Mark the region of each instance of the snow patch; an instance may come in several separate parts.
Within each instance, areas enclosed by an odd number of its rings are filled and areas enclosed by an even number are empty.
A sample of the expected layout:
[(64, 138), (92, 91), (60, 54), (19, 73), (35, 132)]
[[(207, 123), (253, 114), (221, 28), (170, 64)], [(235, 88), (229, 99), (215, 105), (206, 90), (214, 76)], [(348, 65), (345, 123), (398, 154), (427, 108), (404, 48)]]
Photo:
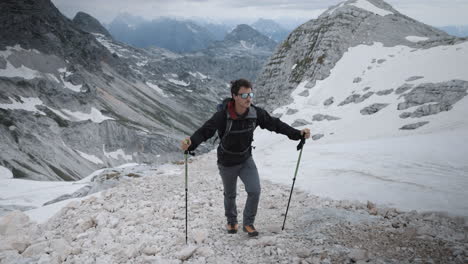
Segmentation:
[(416, 42), (425, 41), (429, 39), (430, 38), (425, 37), (413, 36), (409, 36), (405, 37), (405, 39), (411, 42), (415, 42), (416, 44)]
[(96, 156), (94, 155), (87, 154), (78, 150), (75, 150), (80, 156), (95, 164), (104, 164), (104, 162)]
[(189, 86), (190, 84), (191, 83), (187, 83), (181, 80), (178, 80), (170, 78), (168, 79), (166, 79), (170, 82), (177, 85), (184, 86)]
[(23, 65), (17, 68), (11, 64), (8, 60), (5, 61), (7, 61), (5, 69), (0, 69), (0, 76), (9, 78), (18, 77), (28, 80), (34, 79), (35, 78), (42, 77), (42, 74), (39, 72), (26, 67)]
[(132, 155), (126, 155), (122, 148), (112, 152), (107, 152), (105, 151), (105, 147), (103, 144), (103, 151), (104, 155), (108, 158), (110, 158), (118, 160), (121, 158), (128, 161), (132, 161), (133, 159)]
[(113, 118), (105, 116), (97, 109), (93, 107), (92, 107), (90, 113), (85, 113), (77, 111), (76, 112), (65, 109), (61, 109), (62, 112), (76, 120), (79, 121), (91, 120), (91, 121), (96, 123), (100, 123), (106, 120), (114, 120)]
[(157, 85), (150, 82), (146, 82), (147, 85), (151, 88), (158, 92), (161, 96), (166, 97), (168, 97), (168, 95), (166, 95), (162, 89)]
[(196, 78), (198, 78), (202, 80), (206, 79), (209, 77), (199, 72), (194, 72), (196, 73), (190, 72), (188, 72), (190, 75)]
[(251, 44), (249, 47), (249, 43), (243, 40), (240, 40), (240, 43), (243, 48), (248, 49), (249, 49), (249, 50), (254, 48), (255, 44)]
[(328, 10), (328, 15), (332, 15), (336, 10), (345, 5), (345, 2), (340, 3), (337, 7), (336, 7), (332, 9), (329, 11)]
[(374, 13), (378, 15), (383, 16), (394, 14), (395, 13), (379, 8), (366, 0), (358, 0), (354, 3), (349, 4), (352, 5), (370, 12)]
[(18, 102), (16, 99), (12, 98), (8, 98), (14, 102), (11, 104), (1, 104), (0, 102), (0, 108), (4, 109), (17, 110), (24, 110), (29, 111), (43, 115), (47, 115), (45, 113), (41, 111), (36, 108), (37, 105), (43, 105), (43, 103), (39, 98), (29, 97), (24, 97), (20, 96), (20, 100)]
[(58, 70), (60, 74), (60, 78), (65, 87), (66, 88), (71, 90), (75, 92), (81, 92), (82, 85), (75, 85), (70, 82), (64, 80), (64, 77), (67, 77), (71, 75), (72, 73), (67, 71), (66, 68), (60, 68)]
[(297, 64), (294, 64), (291, 69), (292, 70), (294, 70), (297, 66)]
[(8, 168), (1, 166), (0, 167), (0, 180), (5, 179), (9, 179), (13, 178), (13, 174), (12, 173)]
[(186, 24), (186, 27), (191, 31), (196, 34), (197, 33), (199, 32), (190, 25), (191, 24)]

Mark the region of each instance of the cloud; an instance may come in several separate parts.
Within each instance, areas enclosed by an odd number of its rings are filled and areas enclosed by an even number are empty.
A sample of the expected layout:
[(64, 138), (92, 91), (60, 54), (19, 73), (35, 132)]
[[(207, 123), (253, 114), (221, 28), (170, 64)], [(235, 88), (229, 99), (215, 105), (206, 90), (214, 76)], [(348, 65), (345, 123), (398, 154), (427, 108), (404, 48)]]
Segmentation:
[[(62, 0), (51, 0), (67, 17), (72, 17), (79, 11), (84, 11), (104, 22), (109, 23), (117, 14), (125, 12), (151, 19), (162, 16), (188, 17), (200, 17), (216, 19), (237, 19), (241, 22), (251, 21), (261, 18), (286, 18), (308, 20), (316, 17), (330, 6), (343, 1), (337, 0), (259, 0), (255, 1), (245, 0), (170, 0), (134, 0), (130, 2), (126, 0), (82, 0), (78, 1)], [(464, 0), (387, 0), (393, 7), (402, 13), (430, 25), (468, 24), (468, 1)]]

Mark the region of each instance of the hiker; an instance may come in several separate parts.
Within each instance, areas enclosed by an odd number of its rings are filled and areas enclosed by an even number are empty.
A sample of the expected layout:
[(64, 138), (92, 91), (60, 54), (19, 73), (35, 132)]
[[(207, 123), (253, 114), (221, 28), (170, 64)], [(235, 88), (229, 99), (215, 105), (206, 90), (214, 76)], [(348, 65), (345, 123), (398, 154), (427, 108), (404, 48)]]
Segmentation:
[(203, 142), (212, 137), (217, 130), (220, 140), (217, 150), (217, 163), (224, 187), (224, 199), (225, 215), (227, 219), (227, 232), (231, 234), (237, 233), (238, 226), (236, 200), (237, 182), (237, 176), (241, 179), (248, 195), (243, 214), (243, 231), (247, 232), (249, 236), (258, 236), (254, 223), (261, 191), (259, 176), (255, 163), (252, 157), (252, 143), (255, 129), (258, 125), (263, 129), (286, 135), (293, 140), (299, 140), (310, 137), (310, 130), (306, 128), (302, 130), (298, 130), (271, 116), (262, 108), (252, 105), (253, 96), (252, 85), (248, 80), (240, 79), (231, 82), (231, 98), (227, 98), (218, 107), (218, 111), (200, 128), (190, 137), (181, 141), (181, 149), (185, 151), (193, 151)]

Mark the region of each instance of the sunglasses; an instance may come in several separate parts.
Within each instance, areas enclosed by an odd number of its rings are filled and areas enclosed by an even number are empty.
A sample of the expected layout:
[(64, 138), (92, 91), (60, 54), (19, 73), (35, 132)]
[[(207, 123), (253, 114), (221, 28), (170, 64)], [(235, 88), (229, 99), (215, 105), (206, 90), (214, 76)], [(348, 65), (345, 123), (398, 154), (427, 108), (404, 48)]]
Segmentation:
[(254, 93), (252, 92), (248, 93), (241, 93), (237, 95), (239, 96), (243, 99), (247, 99), (250, 95), (250, 98), (254, 98)]

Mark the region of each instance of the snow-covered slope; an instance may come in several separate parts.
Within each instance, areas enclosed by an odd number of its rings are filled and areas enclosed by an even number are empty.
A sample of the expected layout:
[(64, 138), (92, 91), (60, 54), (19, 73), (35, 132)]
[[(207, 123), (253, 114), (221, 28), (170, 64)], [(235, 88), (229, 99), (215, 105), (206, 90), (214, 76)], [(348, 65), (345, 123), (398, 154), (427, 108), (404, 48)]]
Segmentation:
[[(310, 37), (310, 46), (323, 46), (330, 42), (331, 47), (323, 57), (318, 54), (302, 56), (311, 63), (289, 65), (287, 58), (273, 67), (289, 74), (279, 74), (284, 78), (301, 80), (294, 86), (287, 81), (260, 88), (260, 104), (268, 103), (267, 107), (284, 121), (298, 128), (310, 127), (313, 139), (305, 147), (298, 187), (316, 194), (336, 199), (369, 200), (410, 210), (444, 211), (454, 215), (468, 216), (468, 208), (465, 203), (468, 199), (468, 118), (468, 40), (438, 36), (436, 31), (414, 21), (407, 26), (408, 34), (399, 24), (400, 19), (411, 21), (381, 1), (346, 1), (327, 11), (316, 22), (309, 22), (312, 28), (320, 23), (333, 25), (347, 15), (351, 25), (365, 17), (364, 22), (355, 31), (359, 32), (370, 25), (365, 19), (376, 20), (375, 24), (399, 30), (388, 33), (379, 31), (378, 27), (367, 33), (377, 38), (356, 36), (355, 40), (357, 44), (348, 46), (334, 64), (327, 59), (334, 47), (340, 48), (343, 43), (336, 42), (334, 31), (321, 31), (318, 36), (305, 32), (299, 37), (299, 29), (288, 38), (298, 37), (303, 46)], [(257, 146), (255, 155), (259, 164), (267, 170), (264, 176), (276, 182), (289, 183), (292, 168), (297, 158), (294, 143), (281, 136), (272, 136), (269, 132), (258, 131), (255, 142)], [(301, 53), (303, 47), (295, 46), (285, 53), (286, 57)], [(411, 34), (414, 29), (424, 34)], [(396, 16), (393, 26), (390, 16)], [(330, 67), (330, 71), (325, 75), (325, 67)], [(303, 74), (296, 72), (299, 66)], [(281, 53), (276, 53), (272, 60)], [(288, 95), (290, 100), (283, 100)]]

